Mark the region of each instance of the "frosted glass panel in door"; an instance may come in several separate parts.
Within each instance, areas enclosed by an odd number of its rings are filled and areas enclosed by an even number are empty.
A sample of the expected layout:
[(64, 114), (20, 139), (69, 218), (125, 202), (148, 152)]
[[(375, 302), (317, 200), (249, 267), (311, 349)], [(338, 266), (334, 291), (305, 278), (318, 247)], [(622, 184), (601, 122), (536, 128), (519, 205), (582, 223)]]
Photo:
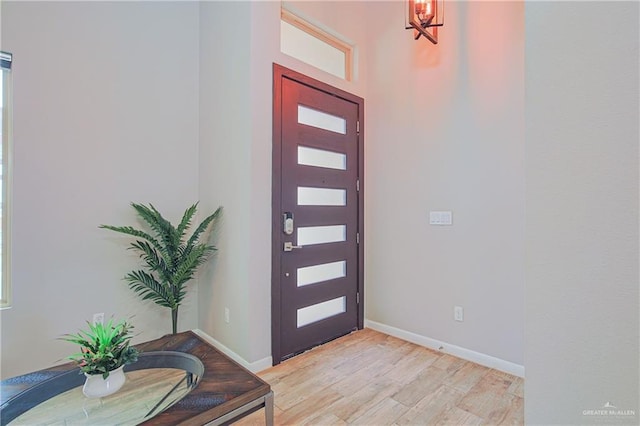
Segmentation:
[(303, 187), (298, 187), (298, 205), (303, 206), (303, 205), (316, 206), (346, 206), (346, 190), (342, 189), (321, 188)]
[(302, 146), (298, 146), (298, 164), (303, 165), (326, 168), (341, 170), (346, 170), (346, 156), (345, 154)]
[(342, 134), (346, 134), (346, 121), (344, 118), (335, 116), (327, 113), (306, 107), (302, 105), (298, 105), (298, 123)]
[(329, 263), (297, 268), (297, 286), (300, 287), (307, 285), (344, 277), (346, 276), (346, 261), (335, 262)]
[(346, 297), (343, 296), (338, 298), (323, 302), (303, 308), (297, 310), (297, 328), (346, 312)]
[(298, 228), (297, 245), (305, 246), (310, 245), (337, 242), (341, 242), (346, 240), (346, 225), (333, 225), (329, 226), (301, 227)]

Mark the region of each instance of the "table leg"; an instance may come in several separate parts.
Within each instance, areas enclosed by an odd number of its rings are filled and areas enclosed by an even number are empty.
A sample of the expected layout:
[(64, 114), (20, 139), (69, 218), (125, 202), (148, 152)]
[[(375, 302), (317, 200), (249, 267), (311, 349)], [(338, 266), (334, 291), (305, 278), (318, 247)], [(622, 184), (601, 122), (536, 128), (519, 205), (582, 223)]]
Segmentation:
[(272, 390), (271, 392), (265, 396), (265, 418), (266, 426), (274, 426), (274, 395)]

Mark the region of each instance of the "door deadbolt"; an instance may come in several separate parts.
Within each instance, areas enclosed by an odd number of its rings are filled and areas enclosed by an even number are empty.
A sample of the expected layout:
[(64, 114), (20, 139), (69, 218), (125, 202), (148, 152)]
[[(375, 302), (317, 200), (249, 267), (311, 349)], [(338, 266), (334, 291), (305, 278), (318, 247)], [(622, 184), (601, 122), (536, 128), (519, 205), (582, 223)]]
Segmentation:
[(292, 235), (294, 231), (294, 225), (293, 214), (290, 212), (285, 212), (283, 215), (283, 232), (287, 235)]

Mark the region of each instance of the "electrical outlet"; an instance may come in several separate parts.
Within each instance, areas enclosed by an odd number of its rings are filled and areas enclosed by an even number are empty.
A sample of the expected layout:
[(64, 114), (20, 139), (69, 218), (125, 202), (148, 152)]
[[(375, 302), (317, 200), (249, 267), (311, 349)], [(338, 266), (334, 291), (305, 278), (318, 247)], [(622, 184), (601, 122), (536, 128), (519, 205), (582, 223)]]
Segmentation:
[(104, 324), (104, 313), (95, 313), (93, 316), (93, 324)]
[(454, 320), (462, 322), (464, 319), (464, 315), (463, 308), (459, 306), (454, 306)]
[(452, 225), (452, 211), (429, 211), (429, 221), (430, 225)]
[(224, 310), (224, 320), (226, 324), (230, 323), (230, 311), (228, 307), (225, 307)]

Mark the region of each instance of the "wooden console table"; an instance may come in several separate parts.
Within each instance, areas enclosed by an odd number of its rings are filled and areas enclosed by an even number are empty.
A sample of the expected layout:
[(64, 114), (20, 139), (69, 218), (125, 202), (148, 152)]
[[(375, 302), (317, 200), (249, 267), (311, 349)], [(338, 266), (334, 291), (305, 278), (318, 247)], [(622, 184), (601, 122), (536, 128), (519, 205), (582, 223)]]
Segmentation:
[[(156, 340), (134, 345), (143, 352), (167, 351), (180, 352), (196, 356), (204, 365), (204, 373), (199, 377), (197, 386), (177, 402), (161, 413), (139, 424), (159, 426), (188, 425), (221, 425), (230, 423), (258, 409), (265, 408), (265, 423), (269, 426), (273, 426), (273, 392), (268, 384), (229, 358), (191, 331), (187, 331), (174, 335), (168, 335)], [(1, 381), (0, 387), (2, 424), (6, 424), (35, 404), (29, 400), (29, 391), (40, 385), (47, 383), (55, 385), (55, 379), (63, 377), (72, 378), (71, 370), (79, 371), (75, 364), (66, 364)], [(78, 374), (77, 382), (81, 385), (85, 378)]]

